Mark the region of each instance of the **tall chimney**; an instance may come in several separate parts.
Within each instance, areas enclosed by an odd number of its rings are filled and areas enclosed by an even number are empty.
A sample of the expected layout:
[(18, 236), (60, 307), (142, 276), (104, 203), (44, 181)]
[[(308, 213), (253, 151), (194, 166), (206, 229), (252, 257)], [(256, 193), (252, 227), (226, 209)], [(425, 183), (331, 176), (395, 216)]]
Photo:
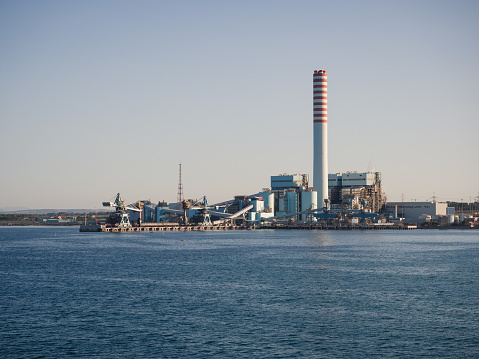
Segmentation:
[(328, 197), (328, 157), (327, 134), (327, 75), (325, 70), (315, 70), (313, 74), (313, 128), (314, 134), (313, 157), (313, 190), (317, 191), (318, 205), (318, 209), (326, 206), (325, 201)]

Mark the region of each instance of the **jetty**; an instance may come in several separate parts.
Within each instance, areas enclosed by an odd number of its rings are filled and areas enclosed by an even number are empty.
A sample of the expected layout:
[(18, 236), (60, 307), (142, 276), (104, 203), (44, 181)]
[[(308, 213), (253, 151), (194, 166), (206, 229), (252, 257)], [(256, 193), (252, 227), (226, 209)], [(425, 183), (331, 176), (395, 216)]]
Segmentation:
[(206, 226), (207, 225), (180, 225), (177, 223), (157, 223), (153, 224), (144, 224), (140, 226), (123, 227), (104, 225), (80, 225), (80, 232), (112, 232), (116, 233), (131, 232), (152, 232), (175, 231), (216, 231), (223, 230), (221, 231), (236, 230), (243, 230), (254, 229), (250, 226), (226, 224)]
[(154, 232), (177, 231), (219, 231), (242, 230), (271, 229), (298, 230), (414, 230), (418, 228), (416, 225), (398, 225), (376, 224), (354, 225), (338, 225), (311, 223), (302, 223), (294, 224), (274, 223), (260, 226), (254, 225), (238, 225), (229, 223), (225, 223), (217, 225), (181, 225), (177, 223), (147, 223), (140, 226), (121, 227), (103, 224), (93, 225), (80, 225), (80, 232), (111, 232), (115, 233), (132, 232)]

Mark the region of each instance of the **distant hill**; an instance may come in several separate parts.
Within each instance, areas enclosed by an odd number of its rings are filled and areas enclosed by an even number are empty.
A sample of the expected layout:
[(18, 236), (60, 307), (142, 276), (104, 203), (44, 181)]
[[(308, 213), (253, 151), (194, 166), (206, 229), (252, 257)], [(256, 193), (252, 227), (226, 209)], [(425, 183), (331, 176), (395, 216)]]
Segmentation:
[(3, 208), (0, 208), (0, 213), (11, 213), (24, 210), (28, 210), (28, 208), (24, 207), (7, 207)]
[(10, 208), (0, 208), (0, 213), (13, 214), (36, 214), (41, 215), (51, 213), (76, 213), (107, 212), (111, 212), (114, 208), (108, 208), (86, 209), (28, 209), (22, 208), (20, 209), (12, 207)]

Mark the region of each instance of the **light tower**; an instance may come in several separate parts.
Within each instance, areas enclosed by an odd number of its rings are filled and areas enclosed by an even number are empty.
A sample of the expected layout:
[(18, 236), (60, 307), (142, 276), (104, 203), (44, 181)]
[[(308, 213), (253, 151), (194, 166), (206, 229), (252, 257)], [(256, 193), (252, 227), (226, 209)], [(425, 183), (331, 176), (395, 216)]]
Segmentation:
[(325, 199), (328, 200), (328, 158), (327, 135), (327, 75), (325, 70), (315, 70), (313, 74), (313, 132), (314, 136), (313, 155), (313, 189), (317, 192), (318, 208), (326, 207)]
[(178, 188), (177, 201), (180, 209), (183, 201), (183, 188), (182, 179), (181, 166), (181, 162), (179, 165), (179, 177)]

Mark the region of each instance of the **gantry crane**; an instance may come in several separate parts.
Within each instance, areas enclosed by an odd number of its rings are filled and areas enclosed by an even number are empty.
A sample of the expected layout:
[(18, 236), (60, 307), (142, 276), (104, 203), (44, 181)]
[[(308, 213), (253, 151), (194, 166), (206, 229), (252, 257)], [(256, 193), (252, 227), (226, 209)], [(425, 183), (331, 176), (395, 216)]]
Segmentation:
[(111, 213), (107, 221), (108, 224), (122, 228), (126, 228), (131, 227), (131, 224), (129, 218), (128, 210), (137, 212), (141, 212), (141, 210), (135, 207), (125, 205), (125, 201), (121, 197), (119, 192), (115, 198), (114, 202), (103, 202), (103, 207), (115, 207), (115, 212)]

